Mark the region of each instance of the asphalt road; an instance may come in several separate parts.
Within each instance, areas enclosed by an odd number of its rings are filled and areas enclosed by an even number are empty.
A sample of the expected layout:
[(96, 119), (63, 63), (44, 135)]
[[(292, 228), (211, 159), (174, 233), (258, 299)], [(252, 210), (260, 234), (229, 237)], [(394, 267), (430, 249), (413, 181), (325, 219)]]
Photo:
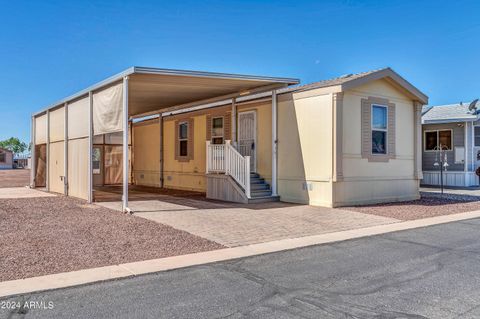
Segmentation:
[(13, 311), (0, 310), (0, 317), (53, 318), (304, 318), (480, 318), (480, 219), (464, 221), (337, 243), (317, 246), (227, 262), (160, 273), (133, 278), (22, 296), (10, 300), (20, 301), (53, 302), (53, 310), (26, 309), (23, 314)]

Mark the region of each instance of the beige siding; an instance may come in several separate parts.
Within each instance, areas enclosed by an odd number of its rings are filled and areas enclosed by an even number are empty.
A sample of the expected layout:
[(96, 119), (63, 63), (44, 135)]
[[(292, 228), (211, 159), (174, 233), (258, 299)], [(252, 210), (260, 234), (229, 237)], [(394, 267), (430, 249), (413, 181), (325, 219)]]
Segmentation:
[[(418, 182), (414, 176), (414, 131), (415, 127), (413, 102), (403, 93), (384, 80), (377, 80), (345, 92), (343, 110), (343, 181), (334, 184), (334, 205), (342, 205), (417, 198), (419, 196), (418, 189)], [(395, 104), (395, 152), (394, 157), (384, 162), (372, 162), (362, 157), (361, 110), (362, 100), (370, 97), (383, 98)]]
[(88, 199), (88, 138), (79, 139), (68, 141), (68, 174), (69, 196), (71, 196), (83, 199)]
[(35, 118), (35, 144), (37, 145), (41, 144), (45, 144), (47, 140), (47, 130), (46, 132), (47, 126), (47, 118), (46, 114), (43, 115)]
[(285, 201), (327, 206), (331, 205), (332, 149), (332, 131), (333, 127), (332, 116), (332, 94), (316, 94), (313, 90), (308, 97), (304, 97), (300, 94), (294, 95), (283, 95), (279, 97), (278, 112), (278, 190), (282, 200)]
[(64, 183), (61, 176), (64, 176), (64, 142), (56, 142), (50, 143), (49, 150), (49, 156), (48, 163), (49, 185), (50, 191), (58, 193), (64, 193)]
[(133, 147), (134, 154), (133, 169), (135, 183), (138, 185), (160, 187), (160, 127), (158, 119), (146, 122), (134, 126), (133, 136), (134, 140)]
[(83, 137), (87, 137), (89, 134), (89, 108), (90, 106), (89, 101), (89, 97), (87, 96), (68, 105), (68, 138), (70, 139)]
[(66, 108), (62, 107), (60, 108), (50, 112), (49, 114), (50, 118), (49, 123), (49, 134), (50, 142), (64, 141), (65, 124), (64, 126), (65, 120), (65, 109)]

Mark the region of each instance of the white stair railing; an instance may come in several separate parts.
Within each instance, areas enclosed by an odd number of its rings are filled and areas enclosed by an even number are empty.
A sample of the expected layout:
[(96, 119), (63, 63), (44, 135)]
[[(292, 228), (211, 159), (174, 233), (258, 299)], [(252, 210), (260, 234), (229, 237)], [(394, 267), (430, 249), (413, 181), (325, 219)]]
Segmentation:
[(244, 190), (247, 198), (251, 198), (250, 189), (250, 156), (242, 156), (231, 144), (228, 139), (224, 144), (211, 144), (210, 141), (206, 141), (207, 149), (207, 173), (224, 173), (231, 176)]

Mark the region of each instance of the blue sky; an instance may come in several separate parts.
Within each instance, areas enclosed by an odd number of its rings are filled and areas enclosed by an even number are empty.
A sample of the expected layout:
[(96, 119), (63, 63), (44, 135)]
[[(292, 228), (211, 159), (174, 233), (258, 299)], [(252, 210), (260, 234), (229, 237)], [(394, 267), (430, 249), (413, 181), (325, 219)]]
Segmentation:
[(0, 140), (14, 135), (29, 141), (30, 113), (133, 65), (292, 77), (299, 78), (306, 83), (341, 75), (390, 66), (430, 97), (431, 104), (444, 104), (470, 100), (479, 97), (480, 1), (201, 1), (48, 1), (0, 1), (0, 135)]

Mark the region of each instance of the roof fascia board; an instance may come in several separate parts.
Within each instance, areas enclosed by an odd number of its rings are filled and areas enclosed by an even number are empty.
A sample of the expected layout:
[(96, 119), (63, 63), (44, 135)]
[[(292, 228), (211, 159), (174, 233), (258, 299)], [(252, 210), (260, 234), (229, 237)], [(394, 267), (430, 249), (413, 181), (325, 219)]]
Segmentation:
[(300, 83), (300, 79), (291, 78), (269, 77), (249, 75), (236, 74), (222, 73), (211, 72), (197, 71), (179, 70), (171, 69), (166, 69), (143, 67), (133, 67), (134, 73), (139, 74), (149, 74), (166, 75), (183, 76), (196, 77), (209, 78), (239, 80), (245, 80), (283, 83), (291, 85)]

